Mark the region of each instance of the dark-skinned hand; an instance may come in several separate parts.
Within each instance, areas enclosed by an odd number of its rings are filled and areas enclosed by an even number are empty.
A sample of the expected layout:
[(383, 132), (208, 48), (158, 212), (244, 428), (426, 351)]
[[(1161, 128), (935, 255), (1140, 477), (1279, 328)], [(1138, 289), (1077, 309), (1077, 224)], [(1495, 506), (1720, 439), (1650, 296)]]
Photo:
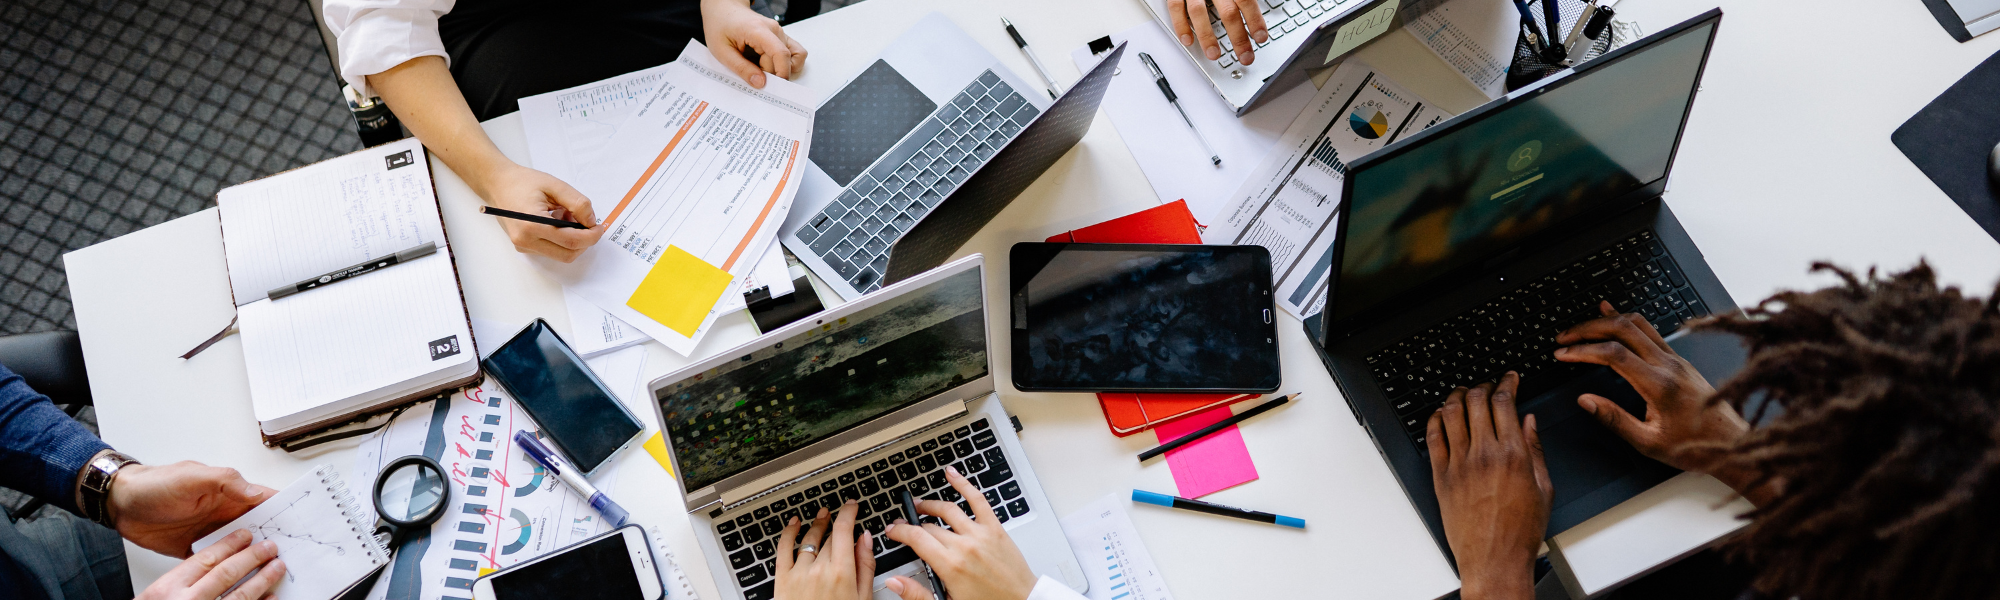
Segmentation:
[(1515, 405), (1520, 376), (1510, 371), (1497, 383), (1455, 389), (1429, 420), (1427, 437), (1434, 482), (1448, 544), (1457, 560), (1464, 598), (1468, 600), (1525, 599), (1533, 597), (1532, 567), (1547, 527), (1553, 493), (1533, 415), (1518, 420)]

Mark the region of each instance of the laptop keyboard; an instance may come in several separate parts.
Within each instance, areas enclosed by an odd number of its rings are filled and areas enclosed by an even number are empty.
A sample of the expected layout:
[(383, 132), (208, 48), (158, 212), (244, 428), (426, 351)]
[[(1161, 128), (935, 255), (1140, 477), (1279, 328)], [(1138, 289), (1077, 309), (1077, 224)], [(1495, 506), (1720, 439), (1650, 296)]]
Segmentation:
[[(900, 449), (868, 462), (854, 461), (855, 469), (825, 473), (823, 482), (793, 484), (794, 491), (781, 490), (755, 500), (763, 503), (731, 519), (714, 521), (714, 529), (746, 600), (772, 600), (777, 540), (789, 519), (799, 517), (803, 530), (823, 506), (832, 514), (849, 498), (859, 499), (857, 523), (873, 534), (877, 575), (917, 560), (915, 551), (882, 535), (887, 525), (902, 516), (898, 491), (907, 488), (915, 498), (956, 502), (962, 510), (970, 512), (969, 504), (946, 480), (943, 467), (950, 464), (980, 488), (1001, 523), (1027, 515), (1031, 509), (987, 419), (982, 419), (935, 435), (912, 438)], [(935, 517), (923, 516), (922, 521), (943, 526)]]
[(1650, 230), (1605, 247), (1572, 264), (1443, 321), (1439, 325), (1370, 354), (1365, 360), (1410, 437), (1425, 454), (1428, 419), (1455, 387), (1494, 381), (1509, 369), (1522, 374), (1519, 398), (1530, 398), (1555, 387), (1590, 366), (1554, 361), (1555, 336), (1570, 326), (1599, 317), (1598, 301), (1607, 300), (1620, 311), (1640, 313), (1665, 336), (1678, 329), (1685, 321), (1709, 313), (1681, 271)]
[[(1309, 25), (1316, 19), (1352, 0), (1258, 0), (1257, 5), (1261, 10), (1267, 30), (1267, 42), (1260, 43), (1252, 42), (1258, 51), (1294, 31), (1310, 31), (1314, 28)], [(1210, 7), (1210, 24), (1221, 50), (1221, 57), (1215, 62), (1225, 68), (1234, 66), (1236, 62), (1228, 34), (1220, 18)]]
[(896, 240), (925, 216), (1039, 114), (1039, 110), (989, 69), (933, 114), (875, 163), (871, 171), (858, 175), (839, 196), (798, 230), (797, 237), (861, 294), (881, 288), (890, 249)]

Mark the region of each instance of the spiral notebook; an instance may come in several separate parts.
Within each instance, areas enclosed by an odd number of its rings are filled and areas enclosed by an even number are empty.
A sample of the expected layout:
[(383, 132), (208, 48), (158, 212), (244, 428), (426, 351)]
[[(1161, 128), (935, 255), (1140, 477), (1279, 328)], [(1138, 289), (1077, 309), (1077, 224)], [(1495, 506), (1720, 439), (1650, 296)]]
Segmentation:
[(331, 465), (320, 465), (236, 520), (192, 545), (195, 552), (212, 545), (234, 531), (248, 529), (255, 543), (270, 539), (278, 545), (278, 555), (289, 567), (269, 597), (279, 600), (327, 600), (337, 596), (388, 562), (388, 553), (371, 534), (373, 523), (357, 521), (356, 499), (349, 491), (339, 472)]
[(664, 533), (659, 525), (654, 525), (647, 528), (647, 536), (653, 547), (655, 562), (665, 593), (666, 600), (698, 600), (699, 598), (684, 572), (679, 566), (675, 555), (665, 542)]

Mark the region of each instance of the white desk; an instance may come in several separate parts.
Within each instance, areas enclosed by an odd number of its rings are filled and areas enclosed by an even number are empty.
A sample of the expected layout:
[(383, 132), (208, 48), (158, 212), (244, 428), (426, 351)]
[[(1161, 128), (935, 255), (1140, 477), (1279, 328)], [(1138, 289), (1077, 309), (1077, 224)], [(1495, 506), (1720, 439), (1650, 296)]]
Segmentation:
[[(1804, 272), (1812, 259), (1900, 268), (1926, 256), (1949, 279), (1983, 294), (2000, 270), (2000, 249), (1892, 147), (1888, 132), (2000, 45), (2000, 35), (1954, 45), (1917, 3), (1896, 7), (1863, 0), (1829, 0), (1807, 9), (1771, 2), (1732, 2), (1676, 165), (1670, 202), (1735, 298), (1750, 303), (1780, 288), (1824, 284)], [(1183, 598), (1302, 597), (1433, 598), (1456, 588), (1455, 578), (1308, 346), (1296, 321), (1287, 317), (1281, 328), (1287, 391), (1308, 391), (1304, 401), (1242, 426), (1263, 479), (1216, 495), (1215, 501), (1298, 515), (1312, 524), (1305, 533), (1140, 506), (1131, 513), (1176, 594)], [(186, 459), (238, 468), (253, 481), (280, 487), (317, 462), (351, 465), (351, 445), (291, 456), (258, 443), (237, 339), (225, 340), (192, 361), (174, 358), (227, 322), (231, 311), (215, 215), (211, 209), (67, 255), (72, 295), (106, 440), (152, 463)], [(987, 254), (991, 289), (1002, 290), (1008, 246), (1155, 205), (1156, 200), (1108, 119), (1099, 117), (1087, 137), (958, 252)], [(1152, 443), (1150, 437), (1112, 438), (1088, 395), (1020, 394), (1002, 382), (1004, 404), (1024, 422), (1023, 442), (1059, 514), (1132, 487), (1172, 490), (1165, 464), (1138, 465), (1130, 456)], [(1714, 537), (1714, 480), (1689, 476), (1557, 538), (1573, 589), (1593, 593), (1615, 586)], [(812, 53), (800, 83), (829, 91), (928, 10), (943, 11), (1017, 73), (1032, 70), (998, 26), (1001, 3), (940, 0), (870, 0), (788, 28)], [(537, 316), (568, 328), (559, 288), (507, 242), (461, 180), (433, 160), (471, 315), (515, 327)], [(1076, 45), (1147, 20), (1137, 0), (1020, 0), (1007, 11), (1061, 80), (1079, 75), (1063, 56)], [(1360, 57), (1445, 109), (1466, 110), (1483, 98), (1407, 34), (1394, 31), (1360, 51)], [(656, 469), (650, 481), (621, 482), (637, 518), (660, 522), (702, 596), (719, 597), (677, 507), (675, 488)], [(1652, 31), (1701, 12), (1711, 4), (1684, 0), (1636, 0), (1619, 8)], [(696, 352), (705, 355), (746, 340), (753, 332), (740, 314), (720, 326)], [(518, 118), (508, 115), (485, 125), (503, 151), (526, 162)], [(128, 545), (135, 587), (147, 585), (175, 562)], [(646, 376), (658, 376), (690, 361), (651, 343)], [(995, 370), (1006, 378), (1008, 356), (997, 351)]]

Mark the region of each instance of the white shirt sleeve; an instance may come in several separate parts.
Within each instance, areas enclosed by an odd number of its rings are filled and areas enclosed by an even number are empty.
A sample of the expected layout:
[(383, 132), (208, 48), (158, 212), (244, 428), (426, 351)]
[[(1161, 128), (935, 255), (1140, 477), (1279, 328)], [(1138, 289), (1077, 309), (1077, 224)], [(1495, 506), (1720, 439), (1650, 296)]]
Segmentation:
[(1076, 592), (1062, 583), (1046, 576), (1041, 576), (1029, 595), (1025, 600), (1085, 600), (1085, 596)]
[(450, 60), (439, 34), (438, 18), (452, 10), (455, 0), (324, 0), (325, 24), (336, 37), (339, 60), (338, 70), (345, 81), (366, 97), (375, 95), (366, 85), (366, 76), (383, 72), (413, 58), (435, 55)]

